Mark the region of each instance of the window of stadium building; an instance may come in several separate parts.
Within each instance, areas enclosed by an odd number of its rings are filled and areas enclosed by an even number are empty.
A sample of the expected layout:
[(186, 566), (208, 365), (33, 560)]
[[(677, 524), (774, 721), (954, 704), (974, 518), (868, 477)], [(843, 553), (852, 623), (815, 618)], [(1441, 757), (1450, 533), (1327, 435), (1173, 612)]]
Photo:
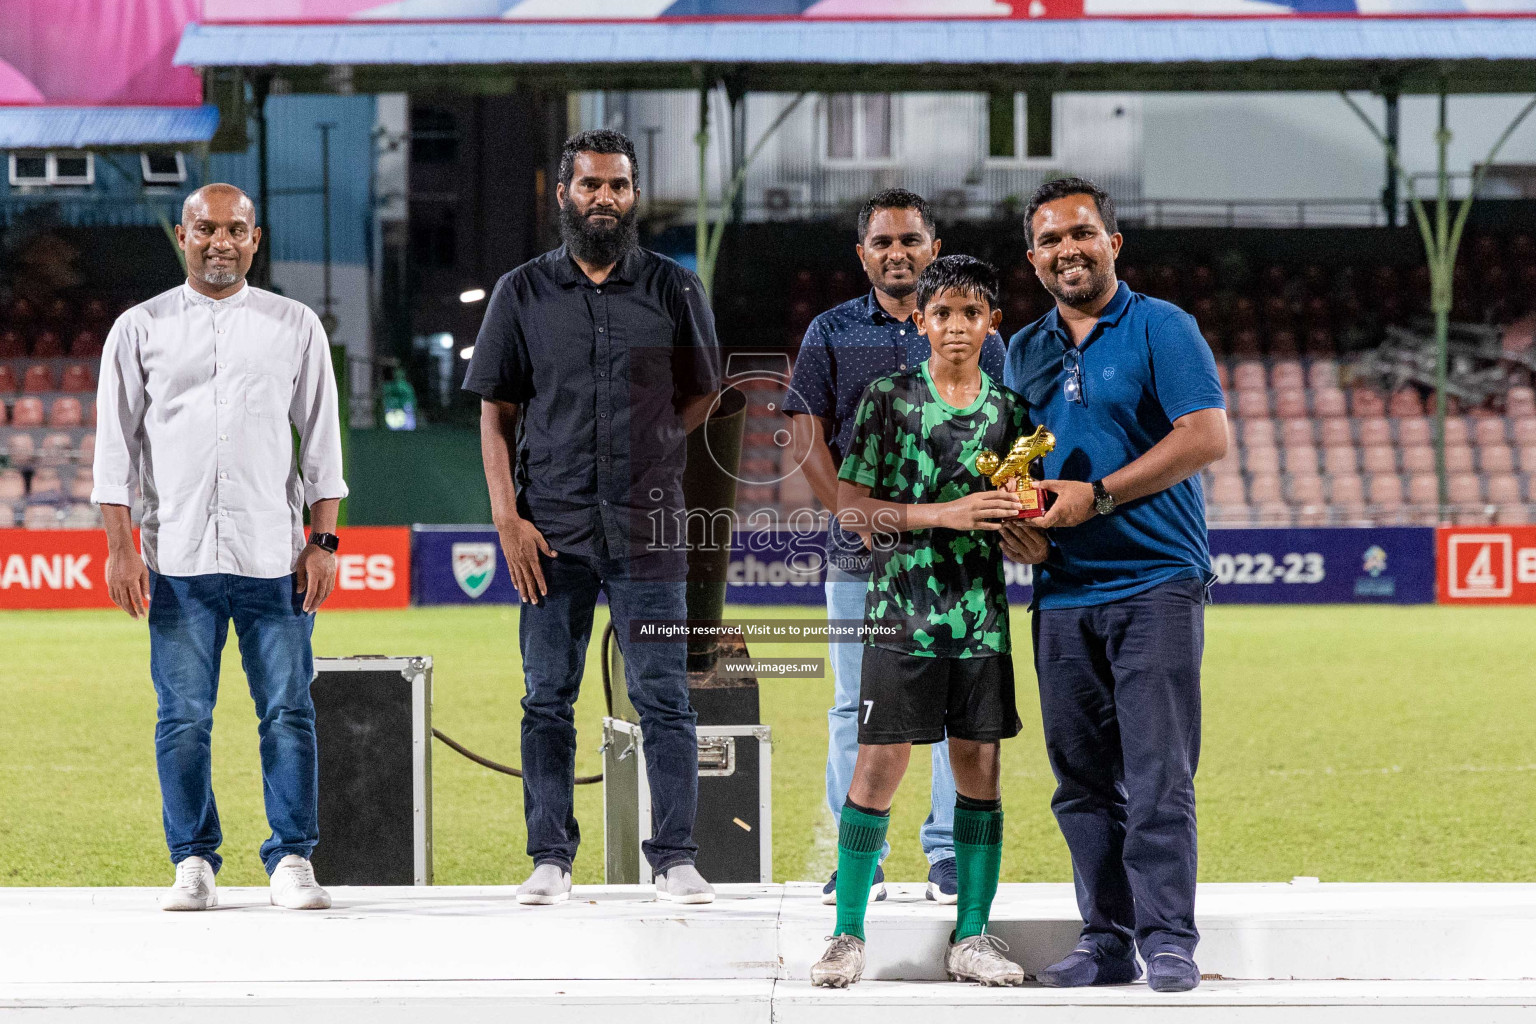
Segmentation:
[(998, 91), (985, 95), (988, 155), (989, 161), (1011, 163), (1054, 159), (1054, 98), (1051, 94)]
[(829, 161), (866, 163), (890, 161), (893, 157), (893, 97), (889, 94), (831, 94), (826, 99), (826, 156)]

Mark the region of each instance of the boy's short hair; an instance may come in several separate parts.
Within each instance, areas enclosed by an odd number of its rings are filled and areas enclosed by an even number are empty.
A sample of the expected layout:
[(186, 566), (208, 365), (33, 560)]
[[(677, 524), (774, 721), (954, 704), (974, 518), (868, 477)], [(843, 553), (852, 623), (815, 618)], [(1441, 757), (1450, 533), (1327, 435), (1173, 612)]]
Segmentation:
[(927, 202), (921, 195), (905, 189), (891, 188), (876, 193), (869, 197), (860, 209), (857, 223), (858, 237), (861, 244), (867, 237), (869, 223), (875, 211), (883, 209), (911, 209), (917, 211), (924, 226), (931, 236), (935, 234), (935, 224), (929, 213)]
[(990, 308), (997, 309), (999, 296), (999, 276), (996, 268), (986, 262), (967, 255), (950, 255), (935, 258), (918, 278), (915, 292), (917, 309), (925, 312), (928, 302), (936, 295), (945, 291), (956, 291), (986, 300)]
[(1029, 249), (1034, 247), (1033, 218), (1037, 211), (1045, 204), (1074, 195), (1087, 195), (1093, 199), (1099, 216), (1108, 234), (1112, 235), (1117, 232), (1117, 218), (1114, 202), (1107, 192), (1091, 181), (1080, 177), (1065, 177), (1048, 181), (1039, 186), (1032, 195), (1024, 213), (1024, 228)]

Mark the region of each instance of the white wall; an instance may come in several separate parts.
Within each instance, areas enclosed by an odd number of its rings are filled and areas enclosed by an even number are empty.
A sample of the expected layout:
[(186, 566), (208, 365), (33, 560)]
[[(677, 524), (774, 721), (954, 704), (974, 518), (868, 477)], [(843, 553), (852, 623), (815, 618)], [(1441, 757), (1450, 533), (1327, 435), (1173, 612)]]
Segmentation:
[[(1336, 93), (1274, 93), (1193, 94), (1149, 93), (1142, 96), (1144, 195), (1150, 199), (1241, 199), (1376, 198), (1384, 185), (1383, 150)], [(1484, 160), (1493, 142), (1528, 100), (1529, 96), (1452, 96), (1448, 106), (1448, 121), (1453, 134), (1448, 163), (1450, 170), (1465, 172)], [(1413, 96), (1401, 100), (1401, 156), (1409, 171), (1434, 172), (1437, 99)], [(1511, 137), (1498, 157), (1498, 163), (1536, 163), (1536, 117), (1534, 113)], [(1385, 103), (1377, 96), (1354, 94), (1355, 101), (1382, 126)]]

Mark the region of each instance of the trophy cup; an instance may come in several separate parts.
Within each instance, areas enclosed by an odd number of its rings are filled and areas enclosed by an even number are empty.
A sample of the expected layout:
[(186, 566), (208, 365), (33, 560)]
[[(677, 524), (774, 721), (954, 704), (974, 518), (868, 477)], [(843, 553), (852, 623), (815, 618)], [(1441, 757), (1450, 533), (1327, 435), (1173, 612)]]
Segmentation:
[(983, 449), (976, 454), (975, 469), (990, 481), (994, 487), (999, 487), (1014, 478), (1018, 486), (1017, 493), (1023, 504), (1023, 509), (1017, 514), (1017, 518), (1037, 518), (1045, 514), (1051, 495), (1034, 484), (1029, 471), (1032, 462), (1055, 449), (1056, 441), (1055, 436), (1042, 425), (1029, 435), (1018, 438), (1012, 445), (1006, 457), (1000, 459), (996, 453)]

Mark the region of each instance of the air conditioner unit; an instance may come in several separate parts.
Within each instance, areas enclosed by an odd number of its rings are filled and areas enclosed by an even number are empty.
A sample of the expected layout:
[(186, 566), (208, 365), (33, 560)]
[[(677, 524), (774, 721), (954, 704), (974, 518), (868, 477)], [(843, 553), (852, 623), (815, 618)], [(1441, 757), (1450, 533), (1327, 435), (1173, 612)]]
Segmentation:
[(9, 182), (11, 186), (48, 185), (48, 155), (42, 154), (11, 153), (9, 157)]
[(186, 168), (182, 152), (143, 152), (141, 157), (142, 182), (147, 185), (171, 185), (183, 183), (186, 179)]
[(810, 202), (810, 189), (807, 183), (788, 183), (764, 188), (762, 194), (762, 206), (770, 216), (788, 215), (803, 212)]

